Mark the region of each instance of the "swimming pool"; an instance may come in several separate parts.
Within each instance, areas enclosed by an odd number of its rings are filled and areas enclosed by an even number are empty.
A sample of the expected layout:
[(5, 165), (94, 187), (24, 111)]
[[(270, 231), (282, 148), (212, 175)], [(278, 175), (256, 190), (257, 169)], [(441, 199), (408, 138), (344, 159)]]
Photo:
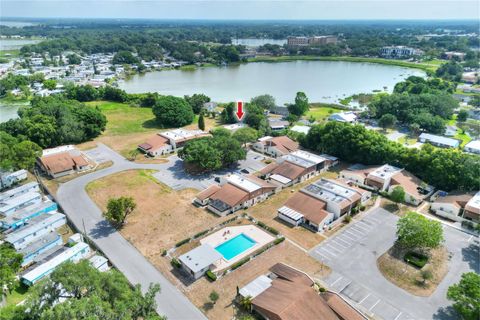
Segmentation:
[(215, 248), (227, 261), (233, 258), (242, 253), (256, 244), (256, 242), (242, 233), (233, 238), (221, 244)]

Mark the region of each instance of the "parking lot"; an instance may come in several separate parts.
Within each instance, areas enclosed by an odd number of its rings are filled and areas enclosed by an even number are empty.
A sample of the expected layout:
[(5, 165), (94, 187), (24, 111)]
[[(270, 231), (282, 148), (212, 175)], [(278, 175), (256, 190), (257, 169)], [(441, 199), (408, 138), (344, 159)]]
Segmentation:
[(353, 303), (360, 309), (373, 317), (388, 320), (421, 319), (452, 319), (451, 304), (446, 298), (446, 292), (449, 286), (458, 282), (462, 273), (472, 271), (479, 272), (478, 259), (479, 255), (478, 238), (471, 236), (460, 231), (449, 227), (444, 227), (445, 246), (451, 254), (451, 258), (449, 262), (449, 272), (433, 294), (429, 297), (422, 297), (414, 296), (386, 280), (377, 268), (376, 260), (393, 245), (396, 238), (395, 234), (398, 217), (380, 208), (375, 208), (366, 214), (361, 220), (351, 224), (343, 229), (335, 236), (323, 242), (310, 251), (311, 256), (329, 265), (333, 271), (328, 277), (322, 279), (331, 290), (338, 292)]

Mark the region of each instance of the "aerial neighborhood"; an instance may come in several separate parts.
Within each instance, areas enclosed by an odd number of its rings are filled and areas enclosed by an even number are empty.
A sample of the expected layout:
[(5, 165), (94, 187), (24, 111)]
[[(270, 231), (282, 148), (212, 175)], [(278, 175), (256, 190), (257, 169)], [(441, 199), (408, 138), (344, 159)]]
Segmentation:
[(0, 319), (134, 319), (337, 320), (478, 319), (480, 315), (480, 115), (479, 48), (477, 24), (469, 20), (410, 22), (320, 22), (242, 22), (122, 19), (35, 20), (7, 18), (0, 31), (0, 74), (0, 226)]

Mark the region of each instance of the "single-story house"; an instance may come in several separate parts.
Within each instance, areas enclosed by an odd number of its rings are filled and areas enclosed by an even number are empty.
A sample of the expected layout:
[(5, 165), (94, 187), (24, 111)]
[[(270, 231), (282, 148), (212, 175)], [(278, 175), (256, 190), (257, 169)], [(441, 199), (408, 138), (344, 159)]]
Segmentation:
[(301, 150), (297, 150), (278, 158), (276, 163), (272, 163), (268, 165), (260, 171), (262, 175), (265, 179), (276, 183), (284, 187), (290, 186), (297, 183), (304, 181), (328, 169), (330, 162), (328, 159), (318, 155)]
[[(197, 198), (200, 197), (196, 202), (200, 201), (202, 204), (208, 201), (207, 209), (221, 216), (224, 216), (243, 208), (247, 208), (265, 200), (272, 194), (276, 192), (279, 188), (278, 186), (252, 175), (245, 176), (234, 174), (225, 178), (221, 183), (220, 188), (215, 191), (212, 187), (201, 193)], [(204, 194), (210, 194), (207, 196)]]
[(421, 133), (419, 137), (419, 141), (423, 143), (429, 143), (435, 146), (445, 148), (458, 148), (460, 145), (461, 141), (457, 139), (450, 138), (431, 134), (427, 133)]
[(33, 262), (36, 257), (43, 253), (56, 247), (60, 248), (63, 243), (62, 237), (56, 232), (50, 232), (33, 241), (28, 245), (17, 252), (23, 255), (22, 267), (26, 266)]
[(350, 181), (365, 188), (377, 191), (383, 191), (391, 193), (395, 187), (400, 186), (403, 188), (406, 194), (405, 198), (405, 202), (415, 205), (419, 205), (424, 199), (432, 193), (433, 188), (422, 181), (406, 170), (386, 164), (381, 166), (365, 166), (360, 164), (356, 164), (340, 172), (340, 178)]
[(480, 154), (480, 140), (472, 140), (465, 145), (464, 150), (466, 152), (476, 154)]
[(6, 217), (11, 215), (15, 212), (21, 209), (31, 205), (40, 203), (42, 200), (42, 196), (40, 193), (33, 191), (24, 193), (12, 198), (5, 199), (0, 201), (0, 215)]
[(208, 244), (203, 244), (180, 256), (178, 260), (181, 264), (182, 268), (192, 277), (195, 279), (202, 277), (205, 273), (213, 267), (216, 262), (223, 258), (221, 254), (211, 246)]
[(253, 149), (257, 151), (271, 156), (275, 158), (281, 156), (288, 154), (299, 149), (299, 144), (286, 136), (273, 137), (269, 136), (265, 136), (257, 140), (252, 146)]
[(84, 154), (71, 145), (43, 150), (43, 155), (37, 159), (38, 166), (47, 174), (53, 178), (57, 178), (71, 174), (75, 172), (81, 172), (91, 167), (91, 165)]
[(352, 208), (364, 203), (372, 197), (369, 191), (358, 188), (340, 180), (326, 179), (323, 178), (305, 187), (288, 200), (282, 207), (278, 209), (278, 217), (283, 220), (295, 226), (304, 225), (317, 232), (321, 232), (330, 224), (345, 214), (350, 212)]
[(15, 212), (11, 215), (0, 220), (0, 228), (5, 229), (17, 229), (25, 224), (31, 219), (45, 213), (51, 212), (57, 210), (58, 207), (56, 203), (51, 201), (45, 201), (25, 207)]
[(288, 110), (288, 107), (284, 106), (276, 106), (270, 109), (270, 113), (271, 113), (283, 116), (283, 117), (287, 117), (290, 114)]
[(13, 198), (18, 196), (29, 192), (40, 191), (38, 182), (30, 182), (4, 192), (0, 194), (0, 201), (7, 200), (5, 199)]
[(280, 131), (285, 129), (289, 127), (290, 124), (289, 121), (280, 120), (274, 119), (269, 119), (269, 127), (270, 127), (272, 131)]
[(29, 220), (28, 224), (10, 233), (5, 237), (5, 241), (13, 245), (17, 250), (24, 248), (37, 239), (48, 233), (52, 232), (56, 229), (66, 224), (66, 218), (64, 214), (58, 213), (52, 214), (43, 214)]
[(87, 244), (83, 242), (79, 242), (63, 251), (49, 260), (37, 265), (36, 263), (32, 269), (28, 269), (21, 277), (21, 281), (27, 286), (31, 286), (48, 275), (56, 269), (61, 264), (68, 261), (77, 262), (84, 258), (90, 254), (90, 248)]
[(146, 154), (153, 157), (166, 154), (171, 153), (176, 151), (184, 146), (186, 142), (199, 138), (207, 137), (211, 135), (201, 130), (196, 130), (176, 129), (170, 131), (160, 132), (146, 140), (143, 144), (138, 145), (138, 149)]
[(331, 121), (343, 122), (350, 123), (355, 123), (357, 120), (357, 116), (354, 112), (350, 111), (346, 112), (335, 113), (331, 115), (330, 115), (328, 119)]
[(8, 188), (15, 184), (19, 182), (27, 179), (27, 170), (22, 169), (14, 172), (4, 172), (0, 174), (0, 189)]
[(221, 187), (220, 186), (215, 184), (209, 187), (201, 192), (195, 197), (194, 202), (195, 203), (199, 205), (203, 206), (207, 205), (210, 197), (215, 193), (221, 189)]
[(270, 268), (269, 274), (260, 276), (245, 286), (239, 289), (239, 297), (250, 297), (252, 311), (256, 312), (266, 319), (285, 320), (313, 319), (332, 320), (366, 320), (367, 318), (351, 305), (338, 295), (334, 293), (328, 292), (320, 294), (313, 289), (314, 281), (305, 273), (301, 271), (282, 263), (277, 263)]
[(465, 221), (471, 221), (476, 223), (480, 223), (480, 191), (475, 193), (465, 193), (453, 192), (444, 196), (439, 196), (431, 205), (431, 210), (436, 214), (454, 221), (460, 222)]
[(296, 125), (294, 125), (290, 130), (295, 132), (302, 133), (306, 135), (307, 135), (311, 128), (310, 126)]

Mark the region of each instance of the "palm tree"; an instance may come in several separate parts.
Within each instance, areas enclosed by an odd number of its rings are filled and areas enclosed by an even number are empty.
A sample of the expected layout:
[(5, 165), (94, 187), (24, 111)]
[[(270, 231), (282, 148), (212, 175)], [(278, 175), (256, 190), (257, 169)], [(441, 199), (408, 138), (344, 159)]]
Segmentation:
[(251, 311), (252, 301), (252, 297), (250, 296), (245, 296), (247, 297), (242, 297), (240, 301), (240, 304), (245, 310), (250, 311)]

